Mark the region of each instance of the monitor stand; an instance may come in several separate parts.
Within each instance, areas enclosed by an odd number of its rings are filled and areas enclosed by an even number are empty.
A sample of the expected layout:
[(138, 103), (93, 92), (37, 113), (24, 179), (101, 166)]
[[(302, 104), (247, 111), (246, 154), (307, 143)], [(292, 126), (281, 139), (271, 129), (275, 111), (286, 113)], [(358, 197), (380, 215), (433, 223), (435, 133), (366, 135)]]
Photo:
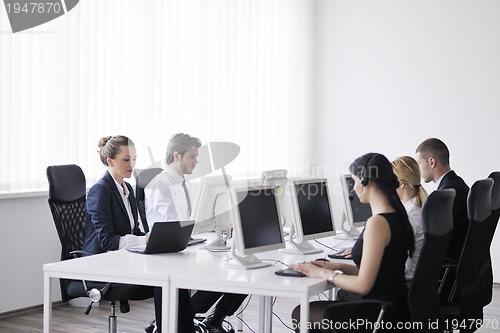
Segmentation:
[(227, 196), (219, 195), (215, 203), (214, 212), (216, 224), (216, 239), (210, 243), (206, 245), (207, 249), (213, 251), (229, 251), (231, 247), (230, 246), (227, 241), (230, 237), (231, 233), (231, 223), (232, 217), (230, 208), (230, 204), (228, 200)]
[(263, 268), (271, 265), (272, 264), (263, 262), (257, 257), (253, 254), (242, 256), (236, 253), (237, 244), (233, 244), (237, 239), (233, 237), (233, 243), (231, 247), (231, 254), (232, 258), (230, 260), (223, 263), (223, 267), (229, 268), (244, 269), (252, 269)]
[(284, 253), (293, 254), (301, 254), (303, 255), (319, 253), (323, 252), (323, 250), (317, 248), (312, 245), (307, 241), (297, 242), (294, 240), (295, 230), (293, 223), (290, 229), (289, 235), (289, 239), (288, 243), (292, 245), (291, 249), (290, 247), (280, 250)]
[(357, 240), (361, 234), (352, 224), (348, 223), (347, 215), (346, 214), (344, 210), (341, 226), (343, 232), (342, 234), (338, 234), (333, 238), (340, 239), (344, 239)]
[(227, 241), (229, 237), (230, 232), (228, 227), (217, 227), (215, 233), (216, 231), (216, 239), (205, 246), (208, 250), (217, 252), (220, 251), (229, 251), (231, 248)]

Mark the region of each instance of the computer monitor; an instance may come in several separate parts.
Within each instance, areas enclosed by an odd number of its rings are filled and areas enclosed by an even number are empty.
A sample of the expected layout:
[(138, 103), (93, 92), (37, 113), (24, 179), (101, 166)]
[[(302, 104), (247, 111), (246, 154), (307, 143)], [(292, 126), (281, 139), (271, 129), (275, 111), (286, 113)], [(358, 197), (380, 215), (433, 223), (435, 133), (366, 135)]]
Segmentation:
[(286, 183), (287, 179), (287, 170), (283, 169), (276, 169), (278, 170), (273, 170), (263, 171), (261, 177), (261, 185), (279, 185), (283, 183), (283, 182)]
[(234, 207), (234, 226), (232, 252), (232, 259), (226, 262), (226, 266), (233, 268), (254, 269), (268, 266), (271, 264), (263, 262), (254, 255), (257, 253), (283, 248), (285, 247), (283, 233), (279, 218), (279, 213), (277, 201), (273, 186), (256, 186), (248, 188), (244, 187), (240, 188), (236, 188), (232, 190), (232, 202), (237, 203)]
[(341, 182), (343, 191), (344, 203), (345, 204), (344, 219), (342, 222), (342, 228), (347, 237), (356, 239), (361, 233), (356, 229), (364, 226), (367, 219), (372, 216), (372, 213), (370, 205), (365, 203), (361, 203), (354, 190), (354, 180), (351, 174), (346, 174), (341, 176)]
[(310, 179), (294, 180), (291, 187), (292, 193), (291, 197), (294, 217), (289, 236), (289, 244), (293, 247), (284, 249), (282, 252), (300, 254), (312, 254), (324, 251), (315, 247), (307, 241), (336, 235), (334, 220), (331, 207), (331, 201), (329, 195), (328, 181), (325, 177), (320, 179)]
[(275, 194), (277, 198), (281, 214), (279, 218), (286, 234), (293, 220), (291, 203), (290, 196), (290, 192), (288, 189), (289, 183), (287, 177), (287, 170), (283, 169), (273, 170), (263, 171), (261, 176), (260, 185), (271, 185), (275, 187)]
[(205, 232), (210, 232), (215, 231), (217, 236), (215, 240), (205, 246), (212, 250), (228, 250), (229, 246), (227, 242), (230, 232), (232, 218), (231, 204), (230, 206), (228, 187), (230, 186), (231, 176), (226, 175), (224, 176), (217, 176), (203, 177), (200, 181), (195, 201), (193, 206), (191, 219), (195, 221), (195, 226), (192, 234), (199, 234)]

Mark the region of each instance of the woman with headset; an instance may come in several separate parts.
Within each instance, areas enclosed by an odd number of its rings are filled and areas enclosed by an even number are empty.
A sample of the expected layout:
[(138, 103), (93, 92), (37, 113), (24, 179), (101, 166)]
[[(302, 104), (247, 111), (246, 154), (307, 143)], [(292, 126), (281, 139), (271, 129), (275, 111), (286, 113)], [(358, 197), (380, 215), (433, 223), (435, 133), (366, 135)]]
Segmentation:
[[(353, 247), (352, 254), (354, 264), (316, 260), (308, 263), (300, 263), (291, 265), (294, 269), (311, 277), (323, 278), (333, 285), (350, 292), (361, 294), (364, 299), (380, 299), (389, 301), (394, 303), (384, 315), (384, 322), (393, 324), (392, 329), (398, 324), (410, 321), (407, 299), (407, 287), (405, 277), (405, 262), (414, 249), (414, 235), (405, 209), (396, 191), (400, 184), (392, 169), (390, 161), (383, 155), (376, 153), (368, 153), (355, 160), (349, 168), (355, 182), (354, 189), (361, 202), (370, 204), (373, 214), (367, 221), (363, 231)], [(330, 320), (344, 327), (348, 327), (358, 332), (370, 329), (370, 323), (377, 321), (378, 309), (363, 307), (350, 307), (348, 311), (338, 309)], [(332, 325), (325, 327), (324, 314), (326, 309), (334, 301), (318, 301), (310, 303), (310, 319), (308, 325), (318, 332), (328, 331)], [(301, 329), (299, 323), (300, 307), (296, 307), (291, 315), (297, 332)], [(346, 326), (354, 321), (355, 326)]]

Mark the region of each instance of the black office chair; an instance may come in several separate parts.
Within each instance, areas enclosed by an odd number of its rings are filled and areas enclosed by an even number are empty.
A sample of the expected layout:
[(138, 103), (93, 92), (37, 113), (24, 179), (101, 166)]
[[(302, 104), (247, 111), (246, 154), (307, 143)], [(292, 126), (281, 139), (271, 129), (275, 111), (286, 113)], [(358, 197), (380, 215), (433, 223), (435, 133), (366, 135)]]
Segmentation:
[(479, 270), (479, 274), (481, 282), (481, 287), (483, 291), (483, 305), (485, 306), (490, 303), (492, 299), (493, 283), (493, 275), (490, 250), (492, 241), (500, 216), (500, 172), (497, 171), (490, 174), (488, 178), (494, 179), (491, 198), (491, 207), (492, 211), (490, 215), (483, 223), (485, 224), (484, 228), (485, 232), (480, 255)]
[[(422, 209), (422, 220), (425, 238), (409, 291), (408, 298), (410, 313), (413, 322), (420, 322), (427, 326), (429, 320), (442, 320), (442, 315), (437, 287), (441, 269), (452, 233), (453, 225), (452, 209), (455, 192), (454, 188), (432, 192), (426, 200)], [(393, 303), (385, 301), (370, 299), (356, 301), (339, 302), (327, 308), (324, 315), (326, 319), (333, 320), (339, 308), (344, 312), (351, 310), (359, 311), (360, 305), (365, 313), (379, 311), (376, 323), (380, 324), (386, 311)], [(372, 332), (376, 332), (379, 325), (375, 324)], [(341, 332), (343, 330), (330, 330), (331, 333)], [(433, 331), (424, 326), (422, 331)], [(437, 286), (434, 289), (428, 286)]]
[(147, 169), (134, 169), (134, 172), (133, 172), (136, 183), (136, 188), (135, 195), (138, 207), (139, 215), (141, 219), (144, 230), (145, 233), (149, 232), (149, 227), (147, 221), (145, 210), (145, 198), (144, 189), (154, 177), (164, 170), (161, 168), (149, 168)]
[(479, 273), (480, 271), (480, 255), (485, 232), (486, 223), (484, 223), (491, 214), (491, 196), (494, 180), (490, 178), (476, 181), (470, 189), (467, 200), (469, 223), (468, 230), (462, 252), (457, 266), (456, 275), (450, 294), (448, 296), (448, 303), (441, 306), (446, 319), (456, 319), (460, 322), (464, 322), (469, 323), (464, 327), (455, 327), (455, 329), (460, 329), (460, 332), (473, 332), (478, 329), (477, 325), (483, 318), (483, 295)]
[(430, 323), (438, 323), (443, 331), (442, 323), (443, 315), (440, 306), (440, 301), (437, 287), (441, 270), (451, 237), (453, 230), (453, 219), (452, 210), (455, 193), (455, 189), (444, 189), (432, 192), (426, 200), (422, 208), (422, 222), (424, 233), (424, 241), (414, 274), (413, 278), (410, 284), (408, 300), (411, 318), (414, 323), (421, 323), (426, 326), (418, 331), (439, 331), (439, 327), (431, 327), (427, 326)]
[[(57, 165), (47, 167), (47, 174), (49, 185), (49, 196), (48, 201), (61, 244), (61, 260), (72, 259), (79, 255), (85, 254), (90, 255), (81, 251), (84, 242), (86, 183), (84, 173), (78, 165)], [(130, 310), (127, 300), (141, 300), (153, 297), (153, 288), (113, 283), (60, 279), (62, 300), (66, 301), (80, 297), (89, 297), (91, 301), (85, 312), (88, 316), (93, 304), (103, 299), (110, 302), (109, 326), (107, 330), (111, 333), (117, 333), (117, 324), (115, 308), (116, 301), (120, 301), (120, 312), (126, 312)]]
[[(85, 209), (86, 195), (86, 181), (83, 172), (79, 166), (75, 165), (60, 165), (47, 167), (47, 174), (49, 185), (49, 196), (48, 201), (61, 245), (61, 261), (74, 258), (73, 251), (78, 251), (82, 248), (84, 240)], [(68, 295), (67, 290), (68, 283), (72, 280), (60, 279), (62, 300), (66, 301), (79, 296), (72, 296)]]

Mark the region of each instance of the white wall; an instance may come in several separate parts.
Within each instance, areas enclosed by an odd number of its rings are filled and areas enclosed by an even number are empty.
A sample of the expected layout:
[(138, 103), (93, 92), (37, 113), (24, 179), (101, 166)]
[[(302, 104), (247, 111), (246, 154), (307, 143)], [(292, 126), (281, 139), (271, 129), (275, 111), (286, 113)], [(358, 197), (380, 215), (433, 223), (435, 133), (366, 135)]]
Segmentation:
[[(0, 200), (1, 226), (2, 234), (0, 244), (0, 298), (0, 313), (6, 312), (43, 303), (43, 264), (60, 260), (60, 244), (47, 201), (47, 195), (29, 198), (5, 199)], [(60, 291), (58, 281), (53, 284), (53, 294), (54, 300), (60, 300)]]
[[(476, 179), (487, 177), (491, 171), (500, 170), (500, 155), (497, 150), (500, 101), (500, 19), (500, 2), (488, 0), (465, 1), (449, 0), (402, 1), (396, 0), (369, 1), (318, 0), (316, 4), (316, 109), (318, 113), (315, 157), (317, 166), (327, 166), (331, 177), (346, 169), (352, 160), (369, 151), (382, 152), (390, 159), (403, 155), (413, 155), (417, 145), (428, 137), (440, 137), (450, 149), (452, 167), (471, 186)], [(500, 258), (497, 254), (493, 259), (496, 282), (500, 282)], [(500, 253), (500, 238), (498, 233), (491, 253)]]

